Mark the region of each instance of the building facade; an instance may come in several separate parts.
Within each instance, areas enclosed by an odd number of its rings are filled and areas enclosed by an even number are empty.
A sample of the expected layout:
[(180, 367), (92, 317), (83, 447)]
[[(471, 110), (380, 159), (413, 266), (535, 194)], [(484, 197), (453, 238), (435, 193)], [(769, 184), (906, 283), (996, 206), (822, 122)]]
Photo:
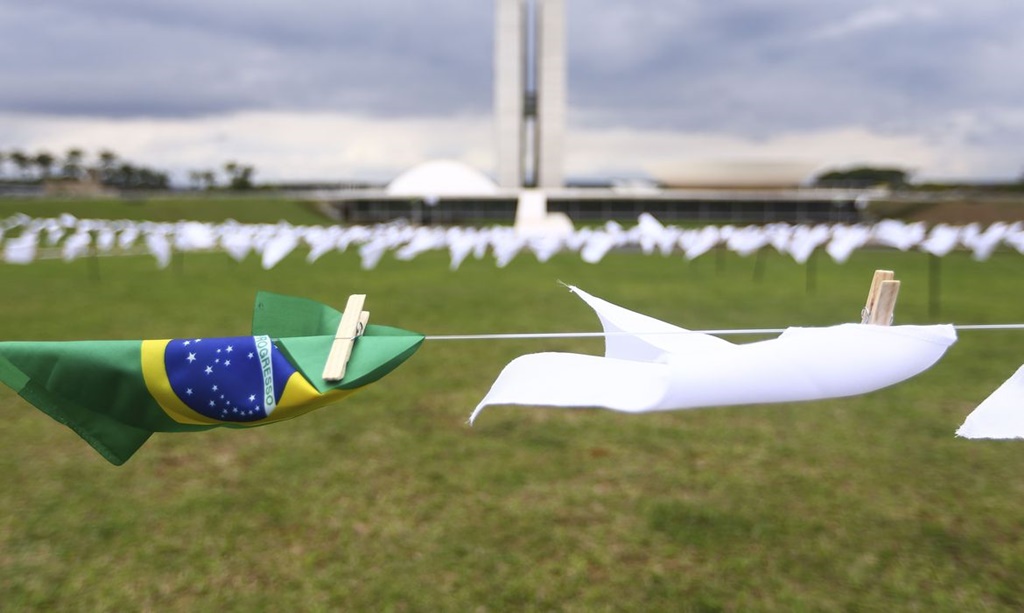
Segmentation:
[(564, 143), (566, 108), (566, 56), (564, 0), (495, 0), (494, 100), (497, 146), (497, 183), (504, 188), (536, 187), (555, 188), (564, 186)]

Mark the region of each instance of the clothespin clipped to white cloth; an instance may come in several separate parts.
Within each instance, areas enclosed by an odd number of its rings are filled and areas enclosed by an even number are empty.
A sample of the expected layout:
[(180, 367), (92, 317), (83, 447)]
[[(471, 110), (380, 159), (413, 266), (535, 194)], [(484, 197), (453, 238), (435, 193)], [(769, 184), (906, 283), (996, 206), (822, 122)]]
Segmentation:
[(893, 314), (900, 286), (900, 281), (894, 279), (894, 272), (885, 270), (875, 270), (865, 307), (862, 311), (862, 324), (889, 326), (893, 320)]
[(343, 379), (356, 339), (364, 332), (370, 314), (362, 309), (367, 295), (357, 294), (349, 297), (333, 341), (323, 373), (322, 378), (327, 381), (339, 381)]

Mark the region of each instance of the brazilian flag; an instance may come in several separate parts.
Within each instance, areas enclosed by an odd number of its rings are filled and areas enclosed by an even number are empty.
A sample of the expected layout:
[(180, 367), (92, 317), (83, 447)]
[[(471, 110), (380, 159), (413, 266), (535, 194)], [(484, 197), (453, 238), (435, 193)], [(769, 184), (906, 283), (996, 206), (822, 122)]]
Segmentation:
[(257, 295), (251, 336), (132, 341), (0, 342), (0, 379), (31, 404), (73, 430), (114, 465), (124, 464), (154, 432), (188, 432), (220, 427), (251, 427), (290, 419), (342, 399), (388, 374), (416, 351), (425, 338), (419, 334), (388, 326), (368, 325), (354, 345), (343, 381), (327, 382), (321, 377), (342, 313), (310, 300), (262, 292)]

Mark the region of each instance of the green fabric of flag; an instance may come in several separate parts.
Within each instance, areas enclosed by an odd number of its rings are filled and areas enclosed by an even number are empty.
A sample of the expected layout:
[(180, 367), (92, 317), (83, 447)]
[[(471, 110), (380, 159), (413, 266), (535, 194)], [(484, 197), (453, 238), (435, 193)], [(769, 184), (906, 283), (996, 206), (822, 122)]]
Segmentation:
[(0, 379), (28, 402), (76, 432), (110, 462), (122, 465), (155, 432), (188, 432), (220, 427), (252, 427), (288, 419), (340, 400), (391, 372), (420, 348), (423, 335), (387, 326), (370, 325), (355, 342), (344, 380), (327, 383), (320, 377), (342, 313), (314, 301), (262, 292), (257, 297), (251, 336), (132, 341), (0, 342)]

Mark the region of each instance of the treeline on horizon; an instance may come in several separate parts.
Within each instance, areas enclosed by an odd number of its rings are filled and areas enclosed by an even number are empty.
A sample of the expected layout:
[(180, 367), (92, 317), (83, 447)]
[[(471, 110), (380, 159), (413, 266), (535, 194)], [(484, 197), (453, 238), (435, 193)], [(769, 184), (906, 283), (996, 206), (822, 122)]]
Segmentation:
[[(44, 150), (31, 153), (16, 149), (0, 150), (0, 183), (39, 184), (58, 181), (75, 182), (92, 182), (107, 188), (159, 190), (171, 189), (170, 174), (166, 171), (137, 164), (108, 149), (101, 149), (91, 160), (81, 148), (71, 148), (61, 157)], [(211, 169), (194, 170), (189, 172), (189, 181), (191, 189), (206, 190), (224, 187), (231, 189), (250, 189), (254, 187), (253, 177), (255, 173), (255, 166), (228, 162), (222, 166), (222, 173)]]
[[(91, 182), (108, 188), (123, 189), (167, 190), (172, 188), (169, 172), (133, 163), (108, 149), (101, 149), (90, 162), (85, 152), (79, 148), (70, 148), (60, 157), (45, 150), (29, 153), (18, 149), (0, 150), (0, 183), (41, 184), (54, 181)], [(1024, 191), (1024, 175), (1013, 181), (993, 182), (914, 182), (910, 171), (896, 167), (858, 166), (825, 171), (816, 176), (808, 185), (815, 187), (856, 189), (885, 188), (893, 190), (915, 190), (934, 191), (963, 188), (991, 191)], [(219, 171), (211, 169), (192, 170), (188, 172), (188, 188), (195, 190), (209, 190), (220, 189), (245, 190), (257, 187), (254, 181), (255, 166), (229, 161)]]

